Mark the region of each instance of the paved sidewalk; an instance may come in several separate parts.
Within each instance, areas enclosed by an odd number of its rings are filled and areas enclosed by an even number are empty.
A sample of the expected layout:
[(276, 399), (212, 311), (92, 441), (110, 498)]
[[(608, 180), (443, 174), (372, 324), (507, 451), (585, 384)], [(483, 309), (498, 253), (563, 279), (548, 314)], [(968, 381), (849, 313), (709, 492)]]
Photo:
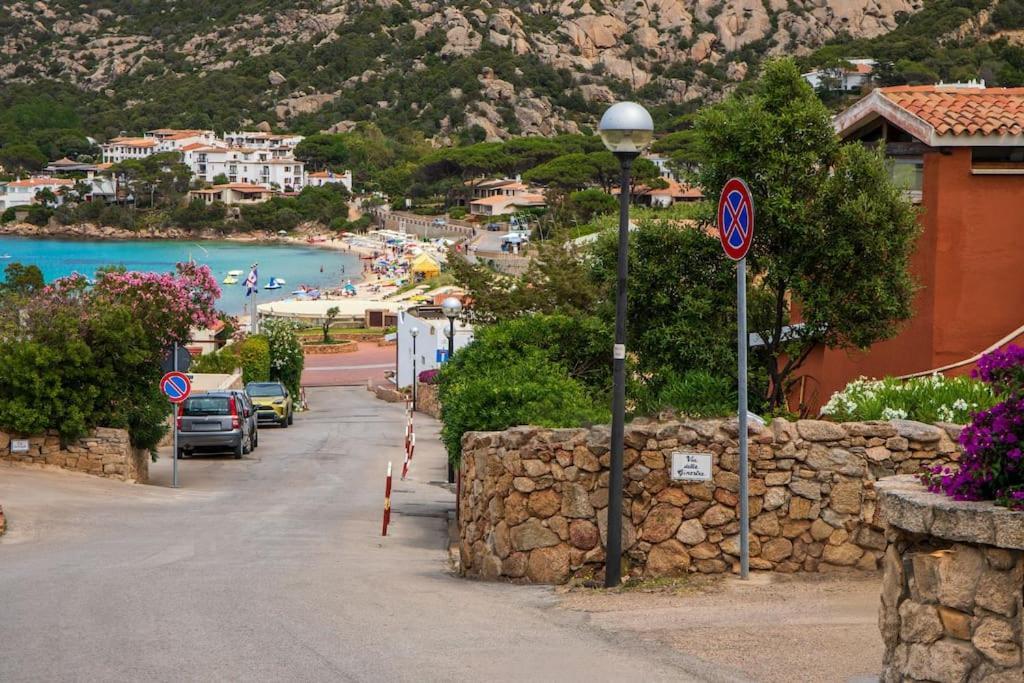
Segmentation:
[(358, 351), (349, 353), (331, 354), (306, 354), (305, 359), (305, 367), (301, 381), (302, 385), (307, 387), (328, 386), (365, 386), (368, 381), (378, 384), (385, 382), (385, 372), (395, 370), (396, 346), (380, 346), (375, 342), (360, 342)]

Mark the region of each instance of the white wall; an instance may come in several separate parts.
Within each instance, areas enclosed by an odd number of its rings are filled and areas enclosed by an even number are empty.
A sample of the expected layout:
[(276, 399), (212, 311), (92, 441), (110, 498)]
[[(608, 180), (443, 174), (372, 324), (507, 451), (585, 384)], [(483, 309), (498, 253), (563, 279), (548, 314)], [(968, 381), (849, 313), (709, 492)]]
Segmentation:
[[(396, 383), (399, 388), (410, 387), (416, 374), (427, 370), (439, 368), (441, 364), (436, 361), (436, 350), (448, 348), (448, 340), (443, 331), (449, 324), (448, 319), (419, 319), (410, 312), (401, 312), (399, 316), (397, 331), (398, 350), (397, 354)], [(474, 337), (472, 327), (456, 321), (455, 330), (455, 347), (456, 351), (470, 343)], [(418, 330), (416, 341), (416, 351), (415, 374), (413, 368), (413, 341), (411, 332), (414, 328)]]

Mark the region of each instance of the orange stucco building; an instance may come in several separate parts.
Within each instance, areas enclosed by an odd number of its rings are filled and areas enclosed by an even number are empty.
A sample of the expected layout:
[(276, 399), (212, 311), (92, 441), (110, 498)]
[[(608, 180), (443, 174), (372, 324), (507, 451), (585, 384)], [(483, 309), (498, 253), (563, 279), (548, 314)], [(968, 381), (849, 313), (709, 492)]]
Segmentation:
[(920, 288), (914, 300), (914, 314), (899, 335), (864, 352), (816, 349), (804, 364), (793, 402), (814, 413), (836, 391), (858, 376), (879, 377), (923, 373), (938, 369), (955, 375), (969, 370), (978, 354), (1024, 335), (1024, 88), (988, 88), (972, 86), (906, 86), (877, 89), (835, 118), (835, 130), (844, 139), (884, 146), (895, 178), (920, 208), (921, 232), (911, 267)]

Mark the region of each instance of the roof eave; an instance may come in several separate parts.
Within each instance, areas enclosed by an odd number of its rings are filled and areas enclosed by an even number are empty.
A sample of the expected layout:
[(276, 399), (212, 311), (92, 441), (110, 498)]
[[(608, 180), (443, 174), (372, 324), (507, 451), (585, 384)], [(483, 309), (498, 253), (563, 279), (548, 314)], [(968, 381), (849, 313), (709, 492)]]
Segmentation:
[(833, 120), (833, 126), (837, 135), (844, 140), (876, 118), (884, 118), (926, 144), (933, 146), (938, 146), (933, 141), (935, 134), (934, 127), (922, 119), (910, 113), (883, 95), (880, 90), (876, 90), (836, 116)]
[(933, 135), (931, 140), (928, 144), (934, 147), (983, 147), (1024, 146), (1024, 134), (1008, 135), (991, 135), (975, 134), (969, 135), (948, 133), (943, 135)]

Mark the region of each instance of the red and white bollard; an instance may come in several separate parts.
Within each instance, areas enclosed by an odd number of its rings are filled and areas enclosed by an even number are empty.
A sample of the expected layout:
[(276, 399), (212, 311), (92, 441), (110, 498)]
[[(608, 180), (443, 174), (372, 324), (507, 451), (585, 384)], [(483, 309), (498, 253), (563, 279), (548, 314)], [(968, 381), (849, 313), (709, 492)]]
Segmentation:
[(401, 478), (403, 481), (406, 479), (413, 454), (415, 443), (415, 434), (407, 435), (406, 446), (406, 455), (403, 464)]
[(385, 492), (382, 534), (386, 538), (390, 521), (391, 505), (392, 475), (392, 463), (389, 461), (387, 470)]

